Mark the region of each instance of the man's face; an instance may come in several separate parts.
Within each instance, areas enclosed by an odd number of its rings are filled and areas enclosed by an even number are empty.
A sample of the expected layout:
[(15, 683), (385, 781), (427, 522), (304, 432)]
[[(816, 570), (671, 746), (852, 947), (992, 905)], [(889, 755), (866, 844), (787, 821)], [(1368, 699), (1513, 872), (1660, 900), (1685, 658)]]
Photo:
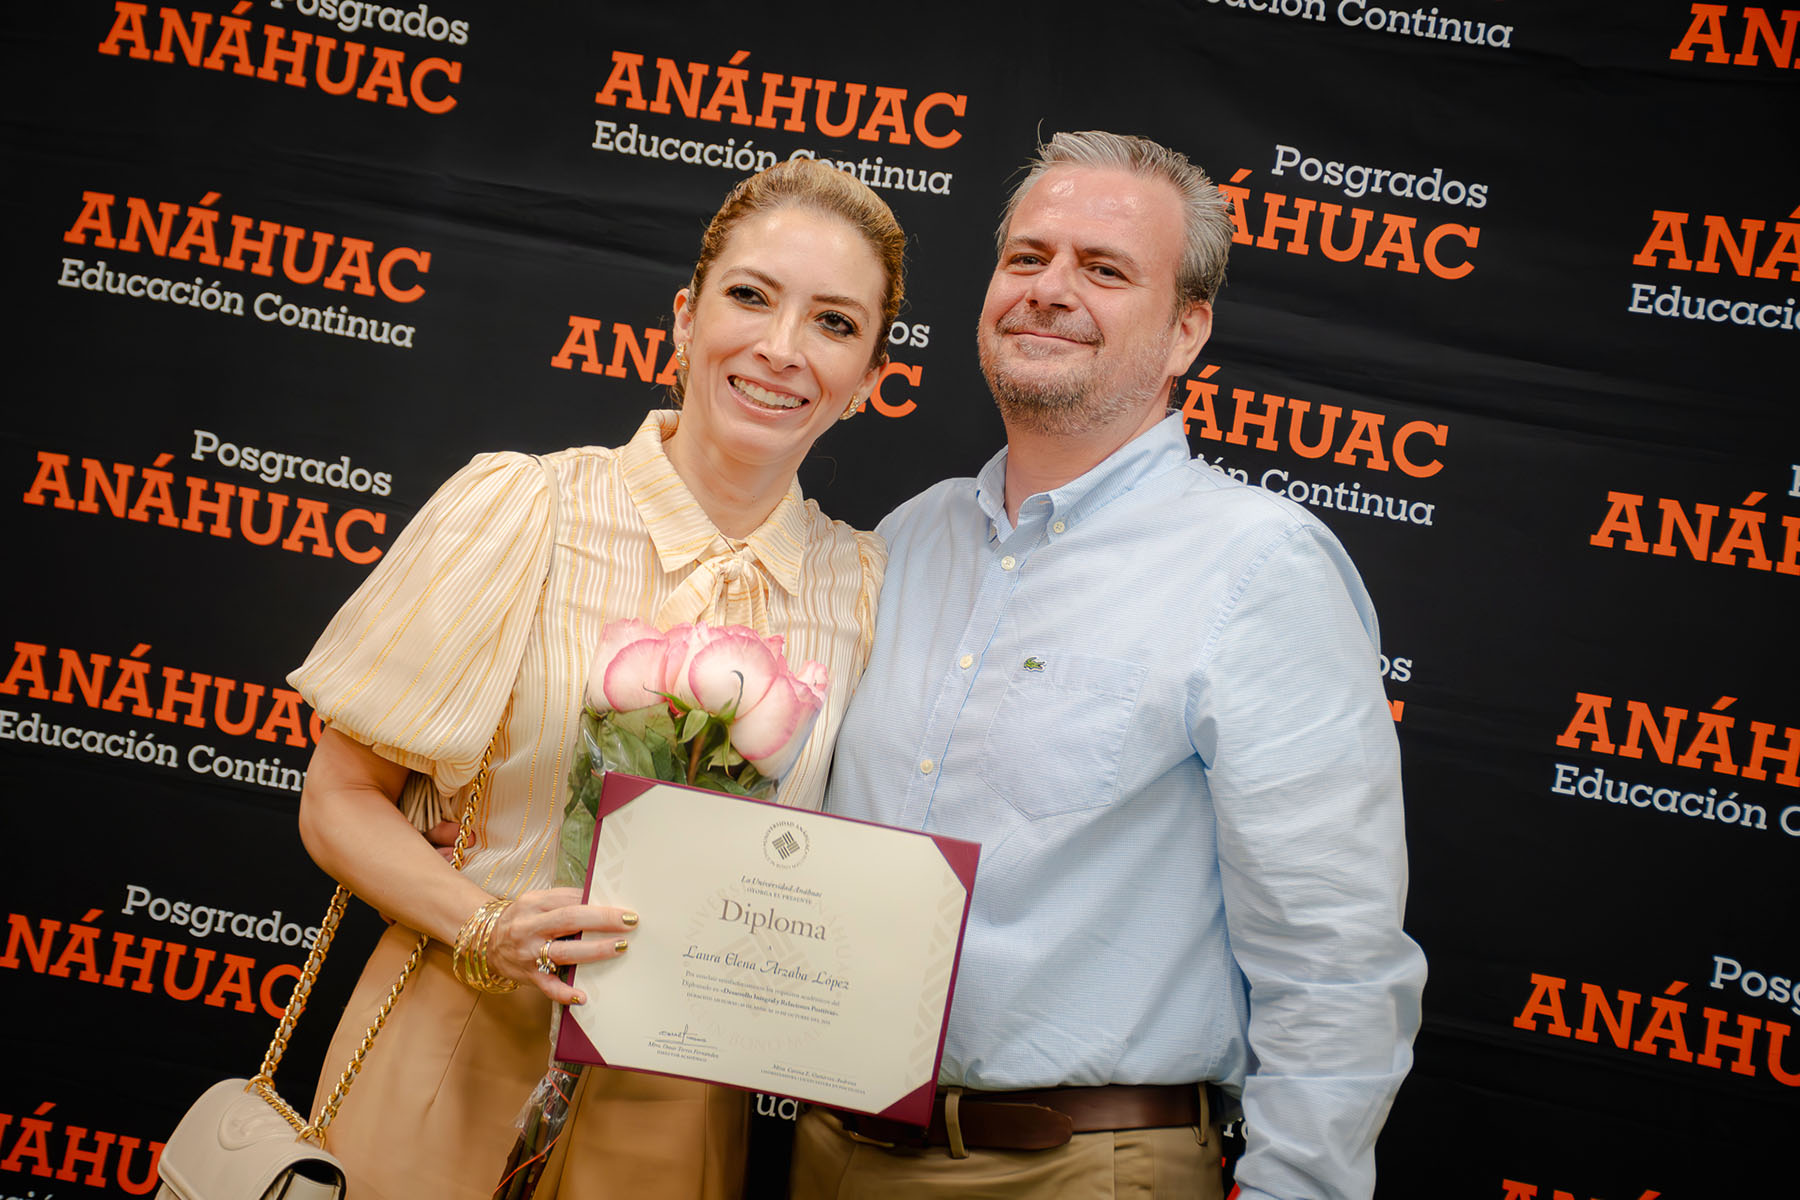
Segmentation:
[(1123, 416), (1161, 413), (1168, 379), (1185, 371), (1210, 332), (1210, 305), (1176, 305), (1175, 277), (1184, 242), (1181, 198), (1171, 183), (1110, 169), (1058, 165), (1041, 176), (1016, 208), (979, 318), (978, 343), (983, 371), (1008, 423), (1043, 432), (1081, 434)]

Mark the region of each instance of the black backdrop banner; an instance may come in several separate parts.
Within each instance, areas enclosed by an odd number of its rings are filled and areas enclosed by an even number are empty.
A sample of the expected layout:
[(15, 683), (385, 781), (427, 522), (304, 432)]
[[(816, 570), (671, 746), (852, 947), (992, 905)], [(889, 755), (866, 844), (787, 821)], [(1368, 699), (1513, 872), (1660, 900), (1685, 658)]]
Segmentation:
[[(742, 174), (796, 154), (829, 160), (880, 190), (911, 233), (909, 296), (871, 412), (826, 436), (801, 478), (826, 511), (864, 527), (940, 476), (972, 473), (1003, 440), (971, 342), (1003, 190), (1040, 133), (1093, 127), (1143, 133), (1189, 152), (1233, 197), (1239, 233), (1213, 339), (1176, 394), (1193, 448), (1216, 468), (1309, 505), (1352, 550), (1382, 615), (1387, 689), (1404, 752), (1413, 879), (1408, 923), (1432, 964), (1416, 1065), (1379, 1144), (1381, 1196), (1603, 1200), (1790, 1193), (1784, 1133), (1800, 1114), (1800, 943), (1794, 938), (1800, 794), (1795, 598), (1800, 595), (1800, 453), (1792, 365), (1800, 327), (1800, 14), (1777, 7), (1650, 1), (1452, 0), (1410, 9), (1364, 0), (1131, 0), (1108, 7), (1045, 4), (989, 17), (937, 0), (868, 9), (252, 0), (171, 5), (76, 0), (7, 6), (0, 18), (9, 399), (0, 450), (10, 577), (0, 614), (0, 741), (9, 867), (0, 897), (0, 1197), (144, 1196), (167, 1131), (206, 1083), (253, 1069), (330, 892), (299, 846), (293, 815), (317, 723), (283, 677), (435, 485), (480, 450), (622, 443), (670, 376), (669, 314), (708, 214)], [(753, 1193), (778, 1194), (788, 1105), (760, 1096)], [(360, 909), (320, 987), (320, 1014), (341, 1003), (380, 921)], [(332, 1021), (303, 1022), (286, 1087), (306, 1092)]]

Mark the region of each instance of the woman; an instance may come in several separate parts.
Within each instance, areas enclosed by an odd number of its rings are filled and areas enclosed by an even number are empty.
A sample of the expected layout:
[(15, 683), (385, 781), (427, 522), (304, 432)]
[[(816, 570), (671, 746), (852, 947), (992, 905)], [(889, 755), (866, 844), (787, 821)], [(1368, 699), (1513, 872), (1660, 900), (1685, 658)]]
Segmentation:
[[(625, 447), (479, 456), (440, 489), (330, 625), (291, 681), (326, 722), (301, 798), (301, 835), (321, 867), (396, 921), (371, 957), (328, 1054), (320, 1095), (333, 1084), (422, 930), (435, 939), (328, 1133), (357, 1197), (488, 1197), (513, 1139), (512, 1119), (547, 1064), (550, 1002), (581, 1003), (574, 989), (536, 967), (548, 939), (593, 930), (616, 937), (554, 943), (558, 966), (626, 953), (636, 913), (580, 904), (578, 891), (548, 887), (585, 677), (604, 621), (634, 616), (664, 627), (697, 619), (785, 635), (790, 661), (822, 661), (833, 685), (805, 751), (778, 788), (782, 803), (819, 807), (832, 740), (868, 654), (885, 552), (878, 539), (826, 519), (801, 498), (794, 470), (825, 428), (860, 411), (885, 362), (885, 335), (900, 305), (903, 235), (883, 201), (847, 175), (803, 159), (778, 165), (739, 184), (709, 224), (691, 282), (673, 301), (680, 412), (653, 412)], [(690, 1081), (590, 1069), (538, 1194), (568, 1197), (726, 1197), (740, 1190), (748, 1116), (745, 1094)], [(454, 873), (416, 831), (457, 812), (492, 739), (492, 780), (466, 867)], [(510, 897), (493, 922), (485, 971), (519, 987), (494, 995), (458, 979), (449, 946)]]

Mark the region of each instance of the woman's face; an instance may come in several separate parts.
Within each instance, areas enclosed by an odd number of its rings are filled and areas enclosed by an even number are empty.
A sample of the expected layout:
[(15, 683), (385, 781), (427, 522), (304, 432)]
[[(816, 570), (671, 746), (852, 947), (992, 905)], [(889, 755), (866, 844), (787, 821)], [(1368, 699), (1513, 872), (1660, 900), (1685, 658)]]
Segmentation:
[(674, 341), (687, 346), (688, 366), (679, 434), (699, 441), (710, 455), (793, 472), (814, 441), (844, 414), (852, 395), (868, 396), (881, 366), (870, 362), (880, 329), (884, 274), (875, 252), (847, 220), (806, 207), (791, 205), (747, 217), (734, 228), (694, 298), (684, 288), (675, 299)]

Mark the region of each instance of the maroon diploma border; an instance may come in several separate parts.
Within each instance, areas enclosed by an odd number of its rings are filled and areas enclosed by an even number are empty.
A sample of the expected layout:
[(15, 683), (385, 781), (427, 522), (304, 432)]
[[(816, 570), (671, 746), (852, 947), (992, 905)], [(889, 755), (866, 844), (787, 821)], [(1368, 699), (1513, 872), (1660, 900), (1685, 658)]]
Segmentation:
[[(980, 850), (979, 843), (919, 831), (902, 829), (897, 831), (931, 839), (966, 891), (952, 971), (946, 992), (944, 1011), (930, 1080), (885, 1109), (870, 1114), (923, 1127), (929, 1124), (955, 988)], [(708, 790), (609, 771), (604, 778), (593, 840), (589, 850), (587, 880), (583, 886), (583, 901), (588, 900), (600, 832), (605, 819), (651, 789), (664, 786), (704, 791)], [(710, 1082), (699, 1077), (641, 1067), (615, 1067), (607, 1063), (574, 1019), (560, 1020), (555, 1052), (559, 1059), (645, 1073)], [(738, 1088), (817, 1104), (813, 1098), (764, 1088)], [(736, 800), (794, 812), (773, 802), (733, 796)], [(816, 813), (828, 819), (863, 824), (878, 824), (828, 813)], [(564, 976), (572, 978), (573, 967)]]

